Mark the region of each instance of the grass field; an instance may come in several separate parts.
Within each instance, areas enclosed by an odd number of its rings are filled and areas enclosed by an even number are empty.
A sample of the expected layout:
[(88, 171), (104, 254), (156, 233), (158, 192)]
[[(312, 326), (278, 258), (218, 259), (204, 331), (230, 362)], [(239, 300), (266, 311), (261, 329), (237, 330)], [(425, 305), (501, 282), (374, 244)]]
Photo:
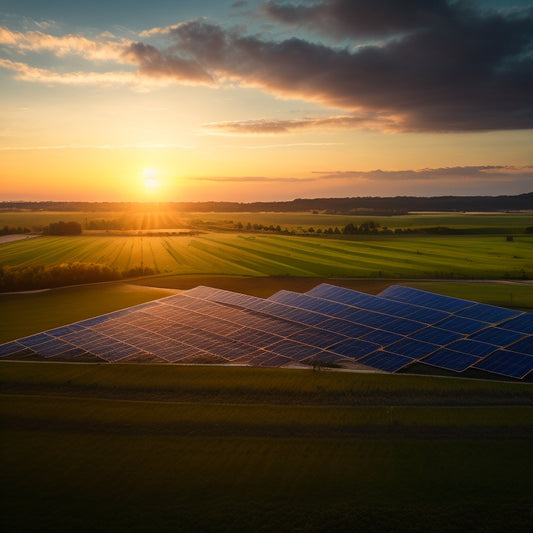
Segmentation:
[(2, 365), (2, 471), (3, 531), (134, 531), (325, 531), (430, 531), (528, 532), (533, 518), (533, 487), (530, 451), (533, 422), (533, 399), (530, 385), (436, 378), (245, 368), (161, 367), (149, 365), (107, 365), (6, 363)]
[(79, 222), (83, 227), (92, 220), (119, 220), (128, 228), (140, 230), (180, 228), (198, 220), (220, 226), (240, 223), (247, 224), (279, 225), (290, 230), (307, 229), (311, 227), (324, 230), (330, 227), (342, 227), (349, 223), (360, 224), (372, 220), (389, 229), (403, 228), (417, 228), (431, 226), (440, 226), (489, 233), (523, 233), (525, 228), (533, 225), (533, 213), (491, 213), (485, 214), (451, 213), (419, 214), (397, 216), (347, 215), (316, 213), (307, 212), (297, 213), (184, 213), (173, 211), (147, 211), (136, 212), (18, 212), (0, 211), (0, 226), (26, 226), (30, 228), (39, 227), (61, 220)]
[(0, 295), (0, 343), (41, 331), (142, 303), (167, 296), (176, 292), (170, 289), (132, 285), (121, 283), (106, 283), (81, 286), (68, 287), (47, 291)]
[(162, 273), (206, 275), (322, 277), (339, 276), (344, 277), (425, 278), (469, 278), (478, 279), (529, 278), (533, 276), (533, 236), (516, 237), (512, 243), (499, 236), (437, 236), (368, 237), (355, 241), (348, 241), (326, 238), (279, 236), (260, 236), (241, 234), (209, 233), (198, 237), (123, 237), (109, 236), (45, 237), (8, 243), (0, 245), (0, 265), (27, 266), (37, 263), (49, 265), (80, 261), (105, 264), (122, 271), (142, 264)]

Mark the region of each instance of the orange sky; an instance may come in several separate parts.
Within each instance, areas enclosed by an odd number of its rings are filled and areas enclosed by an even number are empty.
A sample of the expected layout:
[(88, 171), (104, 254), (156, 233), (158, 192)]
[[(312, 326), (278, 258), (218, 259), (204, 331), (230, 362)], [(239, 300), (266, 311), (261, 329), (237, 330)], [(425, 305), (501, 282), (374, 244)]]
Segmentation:
[[(531, 191), (533, 182), (531, 98), (514, 91), (515, 111), (508, 113), (508, 104), (483, 93), (483, 73), (470, 82), (480, 96), (458, 104), (458, 95), (468, 92), (464, 81), (445, 90), (433, 83), (431, 48), (420, 54), (419, 75), (409, 80), (410, 59), (405, 63), (403, 76), (395, 80), (389, 70), (378, 71), (388, 56), (376, 57), (385, 49), (400, 66), (409, 49), (408, 40), (389, 43), (387, 38), (414, 29), (400, 27), (406, 22), (384, 12), (383, 28), (364, 24), (364, 10), (353, 27), (335, 19), (340, 9), (351, 10), (356, 5), (338, 1), (338, 11), (327, 11), (336, 2), (317, 2), (315, 11), (303, 12), (300, 27), (293, 27), (284, 19), (289, 3), (238, 2), (199, 1), (194, 6), (178, 3), (169, 17), (150, 15), (139, 5), (129, 16), (112, 11), (105, 17), (106, 3), (94, 2), (94, 13), (50, 7), (49, 16), (35, 3), (32, 18), (14, 1), (0, 17), (0, 200), (174, 201), (231, 200), (235, 201), (278, 200), (300, 197), (473, 194), (514, 194)], [(484, 11), (460, 12), (448, 5), (448, 19), (485, 26)], [(469, 70), (467, 35), (461, 53), (446, 68), (458, 74)], [(501, 32), (516, 33), (521, 26), (501, 11)], [(487, 40), (487, 60), (498, 66), (499, 56), (491, 57), (491, 34), (478, 38)], [(324, 19), (324, 27), (317, 33), (314, 16)], [(217, 56), (217, 45), (226, 48), (223, 58)], [(441, 100), (435, 100), (431, 92), (443, 90)], [(353, 78), (350, 68), (367, 73)], [(152, 186), (146, 186), (146, 168), (151, 176)], [(208, 12), (213, 20), (200, 19)], [(261, 30), (260, 21), (271, 24)], [(416, 95), (418, 86), (428, 86)]]

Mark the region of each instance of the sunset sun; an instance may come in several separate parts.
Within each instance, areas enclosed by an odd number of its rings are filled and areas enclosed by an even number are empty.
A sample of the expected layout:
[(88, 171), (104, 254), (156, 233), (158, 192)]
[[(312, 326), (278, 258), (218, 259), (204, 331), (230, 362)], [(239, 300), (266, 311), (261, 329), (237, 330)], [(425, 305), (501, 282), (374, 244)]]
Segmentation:
[(144, 168), (143, 171), (144, 184), (147, 189), (153, 190), (159, 187), (159, 182), (157, 178), (157, 171), (151, 168)]

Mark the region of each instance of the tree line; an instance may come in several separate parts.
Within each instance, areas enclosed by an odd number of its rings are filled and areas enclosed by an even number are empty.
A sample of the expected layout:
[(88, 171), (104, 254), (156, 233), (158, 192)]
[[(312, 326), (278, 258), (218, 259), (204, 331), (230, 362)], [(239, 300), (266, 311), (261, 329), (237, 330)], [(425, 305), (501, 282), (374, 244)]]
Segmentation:
[(16, 234), (27, 234), (32, 232), (29, 228), (21, 226), (10, 226), (6, 225), (2, 227), (4, 228), (0, 228), (0, 236)]
[(156, 273), (151, 267), (134, 267), (123, 271), (119, 271), (106, 265), (95, 263), (76, 262), (57, 265), (34, 265), (22, 267), (0, 266), (0, 292), (12, 291), (33, 290), (71, 285), (109, 281), (141, 276), (152, 275)]
[(114, 211), (137, 211), (141, 208), (155, 210), (167, 209), (183, 212), (297, 212), (317, 210), (340, 214), (371, 214), (396, 215), (419, 211), (435, 211), (442, 212), (530, 210), (533, 203), (533, 192), (518, 195), (484, 196), (450, 196), (428, 197), (399, 196), (395, 197), (362, 197), (294, 199), (290, 201), (240, 203), (242, 202), (175, 202), (153, 203), (117, 202), (0, 202), (0, 210), (65, 211), (91, 211), (95, 212)]

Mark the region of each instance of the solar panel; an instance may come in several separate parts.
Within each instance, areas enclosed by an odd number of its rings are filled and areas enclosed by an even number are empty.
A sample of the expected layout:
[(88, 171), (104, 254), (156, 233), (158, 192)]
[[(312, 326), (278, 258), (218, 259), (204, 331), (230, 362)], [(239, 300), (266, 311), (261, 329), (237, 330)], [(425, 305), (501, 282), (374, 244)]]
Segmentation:
[(385, 371), (390, 372), (395, 372), (407, 366), (413, 362), (413, 359), (383, 350), (379, 350), (359, 360), (358, 363)]
[(299, 361), (306, 359), (315, 355), (322, 350), (318, 348), (291, 340), (282, 340), (275, 344), (269, 346), (268, 350), (287, 357), (294, 360)]
[(357, 360), (358, 359), (366, 355), (379, 349), (381, 347), (377, 344), (359, 339), (348, 339), (329, 347), (329, 351), (349, 357)]
[(502, 347), (504, 347), (515, 342), (520, 339), (525, 338), (524, 334), (504, 329), (500, 327), (489, 327), (469, 336), (470, 339), (484, 342)]
[(365, 335), (360, 337), (362, 341), (363, 340), (377, 344), (381, 346), (381, 347), (385, 347), (403, 338), (401, 335), (386, 331), (376, 329), (370, 332)]
[(19, 342), (15, 341), (13, 341), (0, 345), (0, 358), (14, 355), (20, 352), (27, 352), (28, 348), (23, 345)]
[(422, 308), (417, 306), (416, 310), (410, 314), (405, 317), (425, 324), (430, 325), (434, 324), (450, 316), (450, 313), (433, 309), (426, 308)]
[(533, 356), (526, 355), (508, 350), (498, 350), (475, 364), (474, 367), (483, 370), (514, 378), (521, 379), (527, 376), (533, 369)]
[(290, 339), (322, 348), (327, 348), (327, 347), (342, 341), (346, 340), (347, 336), (319, 328), (309, 327), (298, 332), (290, 336)]
[(522, 353), (524, 354), (533, 356), (533, 335), (530, 335), (509, 346), (509, 349), (513, 351)]
[(476, 303), (470, 307), (457, 312), (456, 315), (470, 318), (485, 322), (494, 323), (494, 324), (521, 315), (522, 313), (518, 311), (508, 309), (480, 303)]
[(308, 296), (303, 294), (286, 291), (281, 291), (269, 297), (269, 300), (322, 313), (328, 315), (336, 315), (346, 309), (347, 306), (342, 304)]
[(414, 339), (404, 338), (388, 346), (386, 350), (413, 359), (417, 359), (427, 355), (437, 350), (440, 346), (420, 341)]
[(446, 329), (452, 331), (466, 335), (474, 333), (478, 331), (487, 327), (488, 325), (487, 323), (467, 318), (456, 316), (452, 316), (436, 324), (438, 328)]
[(463, 338), (463, 334), (435, 327), (429, 326), (410, 334), (409, 337), (419, 340), (435, 344), (441, 345), (445, 345), (458, 339)]
[(351, 337), (357, 338), (375, 331), (375, 329), (343, 319), (335, 318), (331, 318), (320, 323), (320, 328), (339, 333)]
[(389, 372), (396, 372), (416, 361), (457, 372), (471, 367), (504, 376), (521, 379), (531, 371), (530, 364), (533, 357), (533, 315), (396, 286), (391, 287), (377, 297), (323, 283), (305, 295), (283, 290), (267, 300), (208, 287), (198, 287), (182, 293), (54, 329), (0, 345), (0, 359), (34, 359), (111, 362), (157, 362), (247, 364), (266, 366), (281, 366), (319, 361), (324, 363), (353, 362)]
[(381, 292), (379, 296), (416, 305), (453, 313), (465, 309), (474, 305), (474, 302), (436, 294), (421, 290), (408, 287), (393, 285)]
[(461, 339), (452, 343), (447, 346), (449, 349), (469, 354), (475, 356), (480, 357), (484, 357), (498, 349), (497, 346), (478, 341), (472, 340)]
[(504, 323), (499, 325), (499, 327), (513, 331), (529, 334), (533, 334), (533, 313), (525, 313)]
[(322, 284), (305, 293), (308, 295), (342, 303), (362, 309), (370, 310), (384, 313), (396, 316), (404, 316), (417, 310), (417, 308), (408, 304), (404, 304), (382, 298), (353, 290), (326, 284)]
[(480, 360), (478, 357), (459, 352), (445, 348), (442, 348), (422, 359), (421, 362), (445, 369), (457, 372), (461, 372), (473, 364)]

